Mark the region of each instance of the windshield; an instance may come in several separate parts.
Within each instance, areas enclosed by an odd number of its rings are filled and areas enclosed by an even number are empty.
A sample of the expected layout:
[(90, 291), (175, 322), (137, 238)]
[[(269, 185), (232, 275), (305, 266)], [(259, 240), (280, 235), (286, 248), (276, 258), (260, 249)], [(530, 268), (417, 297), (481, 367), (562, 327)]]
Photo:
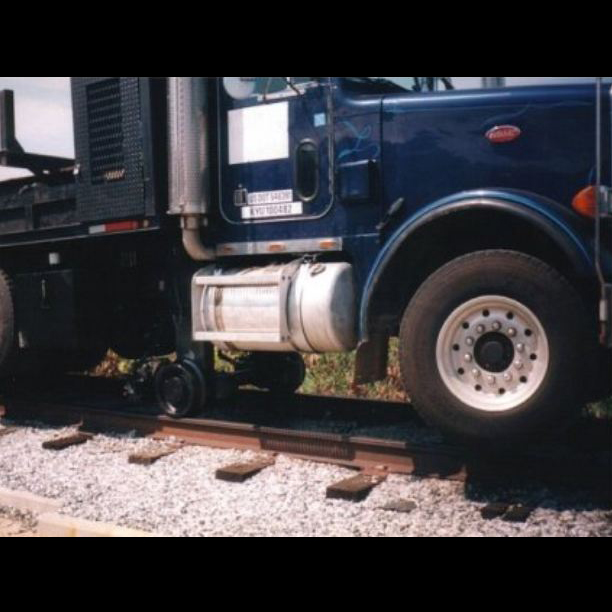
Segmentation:
[(350, 80), (382, 86), (389, 87), (394, 87), (401, 90), (418, 92), (423, 91), (433, 91), (453, 88), (452, 83), (452, 77), (344, 77)]
[(406, 90), (412, 91), (416, 90), (417, 80), (418, 77), (371, 77), (369, 78), (382, 79), (391, 82), (401, 87)]

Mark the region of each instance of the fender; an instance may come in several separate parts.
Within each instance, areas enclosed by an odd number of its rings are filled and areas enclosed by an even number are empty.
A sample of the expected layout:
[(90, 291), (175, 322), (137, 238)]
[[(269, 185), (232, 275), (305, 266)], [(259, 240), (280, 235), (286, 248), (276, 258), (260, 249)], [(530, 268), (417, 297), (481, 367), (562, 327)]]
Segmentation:
[(586, 277), (595, 275), (595, 267), (593, 250), (585, 233), (577, 228), (582, 220), (571, 210), (545, 197), (530, 193), (512, 190), (480, 190), (459, 193), (437, 201), (419, 210), (407, 219), (402, 224), (385, 244), (373, 264), (362, 294), (359, 323), (360, 338), (362, 342), (367, 342), (369, 338), (368, 325), (371, 301), (382, 275), (401, 247), (418, 229), (447, 215), (468, 210), (496, 210), (514, 215), (531, 223), (550, 237), (561, 249), (572, 263), (578, 275)]

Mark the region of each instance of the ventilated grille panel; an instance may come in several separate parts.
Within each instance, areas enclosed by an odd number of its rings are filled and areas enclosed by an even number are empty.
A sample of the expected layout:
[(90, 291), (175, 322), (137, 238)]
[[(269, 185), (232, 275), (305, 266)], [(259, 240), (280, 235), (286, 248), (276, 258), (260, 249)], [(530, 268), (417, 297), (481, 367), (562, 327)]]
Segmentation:
[(79, 169), (77, 184), (77, 199), (78, 219), (82, 222), (97, 222), (141, 218), (155, 212), (152, 190), (151, 159), (147, 143), (150, 144), (152, 124), (150, 109), (149, 77), (73, 77), (72, 82), (75, 129), (76, 156)]
[(124, 138), (121, 107), (121, 91), (119, 78), (115, 77), (106, 81), (90, 84), (87, 88), (87, 104), (89, 145), (92, 183), (97, 184), (116, 181), (125, 179), (126, 174), (124, 148)]

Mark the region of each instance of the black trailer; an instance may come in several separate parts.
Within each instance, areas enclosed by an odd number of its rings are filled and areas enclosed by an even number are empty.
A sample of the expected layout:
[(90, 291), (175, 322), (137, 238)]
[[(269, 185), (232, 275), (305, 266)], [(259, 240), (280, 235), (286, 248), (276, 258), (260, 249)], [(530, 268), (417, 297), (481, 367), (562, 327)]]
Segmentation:
[[(125, 357), (135, 358), (171, 353), (176, 349), (175, 330), (181, 310), (176, 304), (189, 305), (189, 295), (181, 295), (180, 285), (189, 287), (189, 276), (197, 266), (190, 263), (181, 246), (179, 228), (168, 216), (167, 82), (165, 77), (72, 77), (76, 159), (67, 159), (28, 154), (15, 138), (14, 103), (12, 92), (0, 92), (0, 165), (30, 170), (33, 176), (0, 182), (0, 248), (3, 274), (0, 284), (0, 293), (12, 294), (15, 310), (0, 309), (1, 325), (12, 330), (0, 336), (2, 354), (12, 351), (9, 345), (16, 343), (19, 350), (1, 366), (13, 372), (45, 371), (51, 373), (69, 369), (83, 370), (98, 363), (110, 347)], [(186, 282), (181, 284), (175, 274), (184, 269)]]

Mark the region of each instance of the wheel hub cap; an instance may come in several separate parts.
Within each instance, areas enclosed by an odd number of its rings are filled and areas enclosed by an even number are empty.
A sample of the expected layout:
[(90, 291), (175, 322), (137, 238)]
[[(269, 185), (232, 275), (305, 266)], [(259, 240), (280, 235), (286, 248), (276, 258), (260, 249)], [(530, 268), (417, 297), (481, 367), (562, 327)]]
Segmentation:
[(540, 388), (546, 377), (549, 366), (549, 344), (545, 330), (536, 315), (526, 306), (509, 298), (498, 296), (484, 296), (461, 305), (448, 318), (441, 329), (437, 346), (437, 363), (439, 372), (447, 388), (463, 403), (473, 408), (488, 412), (502, 412), (514, 409), (529, 400)]
[(503, 372), (510, 368), (514, 360), (515, 350), (514, 346), (511, 340), (502, 333), (492, 332), (482, 337), (475, 346), (475, 359), (478, 366), (487, 371), (497, 373)]

